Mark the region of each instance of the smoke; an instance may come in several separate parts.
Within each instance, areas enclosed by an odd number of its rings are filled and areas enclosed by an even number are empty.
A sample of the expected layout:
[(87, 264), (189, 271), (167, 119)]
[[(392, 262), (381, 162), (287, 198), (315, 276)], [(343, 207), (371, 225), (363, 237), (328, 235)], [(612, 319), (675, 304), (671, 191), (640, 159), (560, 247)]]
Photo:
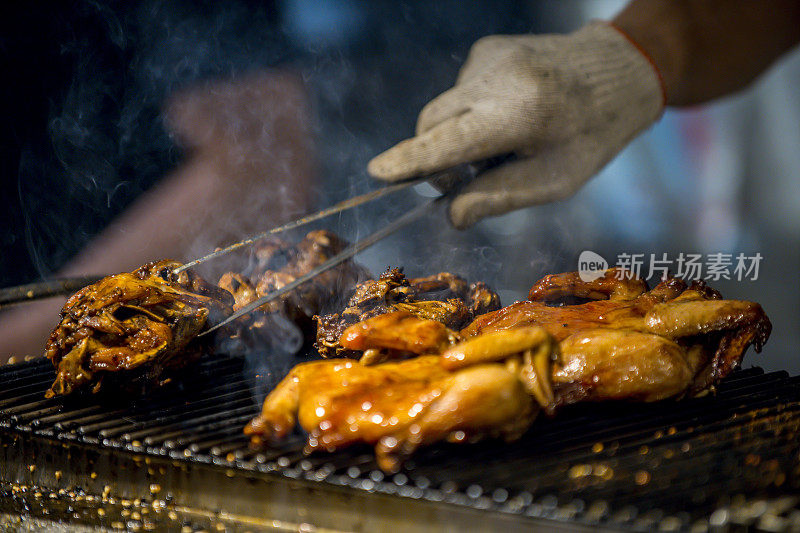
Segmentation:
[[(245, 174), (263, 177), (247, 182), (242, 206), (213, 212), (213, 233), (186, 231), (188, 255), (198, 255), (269, 225), (311, 210), (313, 199), (323, 206), (376, 187), (364, 170), (368, 159), (413, 132), (416, 115), (428, 100), (450, 87), (473, 41), (487, 34), (527, 31), (529, 23), (517, 4), (441, 2), (432, 5), (328, 3), (329, 9), (347, 14), (349, 23), (319, 39), (319, 28), (304, 26), (304, 9), (314, 9), (310, 2), (278, 2), (276, 8), (244, 2), (202, 4), (147, 1), (135, 4), (83, 3), (64, 23), (71, 29), (59, 44), (67, 69), (65, 90), (54, 98), (49, 126), (53, 157), (49, 164), (27, 159), (20, 171), (20, 197), (24, 197), (27, 243), (41, 276), (56, 269), (134, 201), (168, 175), (203, 156), (232, 178)], [(555, 240), (509, 233), (507, 224), (480, 226), (465, 234), (449, 228), (440, 209), (359, 257), (372, 273), (390, 266), (405, 266), (409, 276), (451, 271), (509, 292), (525, 290), (532, 276), (507, 267), (541, 242), (541, 262)], [(293, 102), (261, 96), (278, 89), (263, 81), (264, 73), (279, 69), (297, 76), (311, 104), (312, 131), (297, 131), (315, 139), (316, 155), (307, 154), (301, 162), (311, 167), (318, 162), (317, 181), (300, 184), (309, 201), (289, 201), (297, 164), (276, 139), (288, 134), (283, 119), (310, 110)], [(353, 242), (417, 205), (423, 198), (410, 191), (320, 223)], [(186, 220), (203, 215), (186, 209)], [(241, 223), (250, 218), (257, 223), (248, 229)]]
[(167, 129), (161, 115), (165, 103), (177, 91), (215, 79), (227, 79), (282, 63), (292, 52), (276, 29), (276, 12), (272, 8), (241, 3), (198, 5), (192, 3), (148, 1), (134, 4), (95, 1), (70, 4), (70, 8), (51, 12), (57, 32), (45, 32), (39, 37), (47, 62), (40, 65), (46, 98), (36, 105), (49, 107), (46, 132), (42, 131), (43, 147), (23, 146), (18, 172), (18, 190), (21, 218), (9, 232), (24, 234), (28, 253), (35, 259), (37, 275), (45, 276), (56, 270), (131, 203), (185, 161), (184, 150)]
[(230, 337), (223, 335), (218, 336), (214, 348), (216, 352), (242, 357), (245, 362), (245, 375), (256, 377), (253, 392), (256, 401), (260, 404), (267, 392), (271, 391), (298, 361), (298, 356), (305, 341), (303, 332), (297, 325), (278, 312), (265, 316), (258, 316), (258, 327), (241, 329), (236, 336)]
[[(319, 183), (308, 188), (326, 205), (375, 186), (363, 170), (369, 158), (413, 132), (415, 116), (427, 101), (450, 86), (472, 42), (485, 34), (527, 30), (516, 3), (499, 5), (489, 2), (465, 8), (455, 1), (426, 5), (361, 5), (347, 1), (316, 4), (297, 0), (260, 5), (245, 2), (203, 3), (146, 1), (129, 6), (96, 1), (78, 4), (62, 23), (69, 29), (56, 39), (66, 69), (64, 91), (54, 95), (49, 128), (53, 157), (44, 170), (30, 160), (20, 171), (21, 195), (29, 199), (50, 191), (42, 209), (26, 201), (30, 253), (40, 259), (37, 266), (40, 276), (55, 270), (146, 190), (197, 153), (198, 145), (164, 123), (162, 112), (177, 95), (218, 91), (221, 82), (250, 78), (273, 68), (292, 70), (302, 79), (314, 109)], [(328, 225), (353, 241), (419, 202), (415, 194), (405, 194), (395, 200), (331, 220)], [(415, 242), (443, 219), (439, 213), (404, 234), (403, 242)], [(217, 238), (198, 239), (191, 250), (202, 253), (218, 245), (228, 235), (222, 230)], [(272, 207), (287, 218), (311, 206), (289, 206), (273, 200)], [(265, 142), (261, 159), (281, 166), (285, 160)], [(286, 194), (279, 185), (268, 191), (252, 191), (253, 204), (268, 193), (275, 199)], [(472, 249), (472, 241), (447, 235), (448, 246)], [(227, 116), (224, 102), (218, 102), (217, 124)], [(229, 227), (236, 225), (233, 215), (217, 223)], [(402, 246), (399, 261), (411, 256), (408, 246)], [(59, 197), (52, 195), (53, 183), (58, 182)], [(262, 139), (275, 136), (275, 131), (263, 131)], [(230, 161), (236, 145), (227, 146)], [(271, 109), (256, 109), (255, 113), (269, 114)], [(278, 169), (278, 174), (290, 174), (292, 170)], [(240, 161), (254, 154), (238, 154)], [(395, 242), (382, 249), (397, 249)], [(325, 30), (335, 24), (337, 32)], [(478, 249), (490, 243), (478, 242)]]

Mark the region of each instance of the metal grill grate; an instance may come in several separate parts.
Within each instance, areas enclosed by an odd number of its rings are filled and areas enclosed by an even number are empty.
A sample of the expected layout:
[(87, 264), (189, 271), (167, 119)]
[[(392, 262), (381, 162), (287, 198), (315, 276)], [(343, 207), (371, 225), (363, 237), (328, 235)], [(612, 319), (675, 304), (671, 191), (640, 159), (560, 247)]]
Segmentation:
[[(38, 360), (0, 370), (0, 439), (4, 445), (3, 482), (46, 483), (62, 460), (79, 485), (122, 485), (124, 457), (161, 467), (161, 474), (148, 467), (144, 486), (161, 483), (177, 502), (188, 489), (171, 471), (185, 471), (200, 466), (221, 473), (222, 482), (211, 489), (188, 487), (190, 491), (234, 489), (234, 478), (247, 478), (249, 491), (259, 492), (259, 483), (282, 484), (297, 482), (320, 498), (360, 495), (377, 515), (392, 502), (423, 502), (439, 515), (465, 509), (501, 521), (513, 518), (516, 525), (561, 524), (640, 529), (713, 529), (732, 524), (756, 525), (768, 531), (800, 526), (800, 511), (796, 510), (800, 473), (800, 447), (797, 437), (800, 426), (800, 378), (753, 369), (737, 372), (720, 384), (716, 395), (676, 402), (574, 406), (561, 412), (554, 420), (539, 419), (525, 437), (511, 445), (494, 441), (470, 445), (441, 445), (419, 451), (401, 473), (387, 477), (378, 469), (368, 448), (355, 448), (332, 454), (303, 455), (303, 435), (296, 434), (278, 449), (252, 450), (242, 432), (243, 425), (258, 412), (262, 379), (248, 372), (241, 359), (208, 355), (189, 374), (147, 396), (133, 399), (106, 394), (78, 399), (42, 398), (54, 375), (49, 361)], [(311, 510), (321, 503), (308, 495), (306, 501)], [(28, 463), (44, 471), (32, 476)], [(66, 459), (53, 451), (68, 448)], [(236, 495), (228, 493), (226, 502), (233, 502)], [(325, 522), (321, 509), (316, 521)]]

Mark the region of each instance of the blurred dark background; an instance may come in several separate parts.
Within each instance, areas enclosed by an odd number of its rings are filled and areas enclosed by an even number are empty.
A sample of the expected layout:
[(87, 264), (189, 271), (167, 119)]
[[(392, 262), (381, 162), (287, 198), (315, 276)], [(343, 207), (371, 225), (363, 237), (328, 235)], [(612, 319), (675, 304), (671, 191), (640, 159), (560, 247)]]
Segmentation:
[[(473, 41), (488, 34), (571, 31), (593, 17), (609, 18), (625, 4), (619, 1), (361, 2), (342, 0), (268, 2), (74, 2), (5, 6), (0, 21), (0, 55), (7, 78), (0, 91), (4, 121), (0, 127), (0, 286), (13, 285), (52, 275), (143, 193), (192, 155), (175, 140), (162, 115), (167, 101), (176, 93), (216, 80), (232, 80), (262, 71), (279, 69), (295, 73), (301, 79), (311, 102), (316, 165), (316, 203), (320, 207), (375, 187), (364, 171), (368, 159), (412, 133), (417, 113), (428, 100), (450, 87)], [(726, 297), (761, 301), (776, 327), (763, 356), (749, 356), (748, 362), (800, 373), (800, 360), (793, 355), (800, 338), (800, 284), (795, 273), (800, 265), (800, 94), (800, 57), (790, 54), (746, 92), (702, 108), (667, 112), (659, 123), (629, 147), (573, 199), (488, 220), (463, 233), (450, 229), (439, 212), (362, 255), (360, 260), (376, 274), (386, 266), (403, 265), (412, 276), (448, 270), (488, 282), (499, 290), (505, 304), (524, 297), (531, 283), (548, 272), (576, 269), (579, 252), (592, 249), (613, 264), (621, 253), (666, 254), (673, 260), (681, 253), (762, 254), (758, 279), (712, 281)], [(368, 233), (433, 192), (422, 185), (417, 190), (327, 221), (324, 225), (351, 240)], [(209, 250), (222, 243), (202, 243)]]

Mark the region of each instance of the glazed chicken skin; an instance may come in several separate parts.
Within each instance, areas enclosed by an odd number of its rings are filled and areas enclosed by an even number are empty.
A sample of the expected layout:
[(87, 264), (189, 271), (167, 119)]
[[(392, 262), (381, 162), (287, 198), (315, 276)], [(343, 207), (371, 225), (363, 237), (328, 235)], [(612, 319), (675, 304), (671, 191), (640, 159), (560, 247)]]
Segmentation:
[[(97, 392), (104, 382), (111, 380), (123, 386), (128, 382), (159, 382), (167, 371), (182, 367), (198, 358), (205, 341), (195, 340), (209, 321), (216, 323), (243, 306), (308, 272), (345, 248), (347, 243), (327, 231), (312, 231), (296, 247), (279, 240), (265, 241), (254, 247), (252, 263), (245, 271), (257, 280), (254, 285), (246, 275), (231, 272), (223, 276), (218, 287), (209, 284), (190, 270), (172, 274), (181, 263), (166, 261), (149, 263), (134, 271), (107, 277), (75, 293), (63, 306), (60, 322), (47, 341), (46, 354), (57, 368), (57, 377), (46, 396), (67, 394), (87, 387)], [(297, 331), (289, 320), (310, 333), (313, 315), (326, 309), (326, 305), (341, 305), (358, 280), (368, 277), (365, 271), (351, 262), (345, 262), (249, 316), (242, 318), (235, 327), (226, 327), (216, 339), (225, 341), (225, 349), (232, 351), (246, 338), (248, 344), (268, 348), (273, 338), (287, 336)], [(284, 337), (279, 342), (289, 344)]]
[[(419, 446), (445, 439), (458, 441), (491, 436), (512, 439), (521, 436), (541, 410), (553, 415), (559, 406), (580, 401), (624, 400), (649, 402), (701, 392), (731, 371), (740, 361), (750, 343), (759, 350), (770, 334), (770, 322), (756, 303), (720, 299), (720, 294), (701, 283), (689, 285), (672, 277), (648, 292), (645, 282), (613, 269), (593, 282), (583, 282), (576, 273), (548, 276), (531, 288), (532, 301), (519, 303), (481, 316), (456, 335), (447, 334), (444, 324), (428, 321), (406, 311), (395, 311), (368, 318), (347, 328), (338, 342), (348, 350), (368, 352), (376, 347), (431, 353), (438, 350), (441, 355), (425, 355), (399, 362), (370, 361), (374, 367), (354, 361), (322, 361), (298, 365), (266, 399), (261, 413), (245, 429), (257, 445), (286, 435), (297, 422), (309, 433), (308, 450), (329, 450), (357, 442), (373, 444), (380, 467), (394, 472), (405, 457)], [(421, 347), (412, 348), (414, 338)]]
[(165, 371), (179, 368), (196, 359), (199, 354), (199, 343), (193, 341), (210, 319), (220, 320), (232, 312), (230, 294), (206, 282), (189, 270), (173, 275), (173, 270), (182, 265), (172, 261), (160, 261), (147, 264), (132, 272), (109, 276), (75, 293), (62, 308), (60, 322), (48, 339), (45, 354), (57, 368), (57, 376), (46, 396), (65, 395), (86, 387), (97, 392), (109, 376), (115, 375), (115, 382), (123, 384), (136, 376), (145, 376), (146, 380), (160, 380)]
[[(560, 393), (562, 404), (584, 399), (597, 401), (627, 399), (651, 401), (703, 390), (730, 373), (740, 362), (747, 348), (752, 344), (758, 352), (769, 337), (771, 323), (758, 303), (723, 299), (719, 293), (699, 281), (688, 285), (679, 278), (668, 278), (648, 292), (645, 282), (612, 268), (596, 281), (584, 282), (576, 272), (548, 276), (534, 285), (530, 292), (530, 301), (520, 302), (480, 317), (459, 333), (465, 338), (532, 325), (541, 327), (557, 341), (561, 362), (553, 367), (553, 384)], [(575, 299), (589, 300), (584, 303), (571, 305), (553, 305)]]
[[(461, 277), (446, 272), (427, 277), (407, 279), (400, 268), (386, 270), (377, 280), (368, 280), (358, 284), (342, 312), (315, 317), (317, 324), (316, 347), (322, 357), (345, 357), (359, 359), (364, 355), (363, 350), (370, 349), (375, 350), (367, 356), (367, 360), (380, 360), (432, 353), (430, 345), (417, 342), (413, 329), (422, 324), (405, 316), (410, 314), (422, 321), (435, 321), (444, 325), (451, 340), (456, 340), (455, 332), (481, 314), (501, 308), (499, 297), (483, 283), (479, 282), (470, 284)], [(383, 338), (389, 341), (384, 346), (373, 339), (366, 348), (343, 342), (345, 330), (369, 319), (368, 326), (375, 332), (382, 331)], [(397, 350), (396, 344), (407, 346), (421, 346), (420, 350)], [(403, 322), (406, 327), (399, 327), (393, 318), (404, 316)], [(389, 328), (396, 340), (389, 339)], [(395, 315), (399, 311), (407, 315)]]
[(362, 353), (359, 361), (366, 365), (379, 363), (391, 358), (396, 359), (408, 356), (427, 354), (438, 354), (451, 345), (459, 340), (458, 334), (445, 326), (442, 322), (421, 318), (404, 309), (382, 314), (357, 323), (347, 328), (340, 337), (339, 344), (350, 353)]
[(483, 364), (452, 372), (442, 367), (440, 356), (421, 356), (413, 359), (370, 366), (346, 359), (316, 361), (297, 365), (266, 399), (261, 414), (248, 424), (245, 431), (256, 445), (282, 438), (290, 432), (298, 421), (308, 434), (306, 453), (318, 450), (331, 451), (358, 442), (374, 445), (377, 462), (384, 471), (395, 472), (403, 459), (420, 446), (446, 439), (454, 442), (471, 441), (484, 437), (496, 437), (512, 440), (522, 435), (536, 416), (538, 407), (516, 375), (502, 364)]

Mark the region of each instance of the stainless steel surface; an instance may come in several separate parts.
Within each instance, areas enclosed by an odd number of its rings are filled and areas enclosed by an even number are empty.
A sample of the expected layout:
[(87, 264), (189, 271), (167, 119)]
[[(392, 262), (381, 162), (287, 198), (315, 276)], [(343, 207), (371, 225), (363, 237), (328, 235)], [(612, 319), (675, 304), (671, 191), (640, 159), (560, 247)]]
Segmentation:
[[(556, 419), (540, 419), (519, 442), (488, 441), (472, 445), (439, 445), (421, 450), (398, 475), (386, 475), (377, 469), (370, 448), (357, 447), (330, 454), (303, 455), (303, 436), (298, 433), (274, 448), (252, 450), (241, 428), (256, 413), (268, 385), (240, 359), (208, 355), (196, 367), (147, 397), (129, 398), (112, 395), (46, 400), (42, 396), (54, 374), (48, 361), (33, 361), (0, 370), (0, 478), (5, 484), (2, 512), (40, 513), (50, 508), (51, 492), (69, 508), (69, 493), (83, 497), (81, 505), (70, 505), (81, 523), (110, 525), (124, 509), (131, 524), (143, 527), (146, 521), (162, 529), (185, 525), (200, 529), (259, 530), (263, 529), (360, 531), (493, 530), (587, 530), (597, 526), (608, 529), (728, 531), (758, 528), (777, 531), (800, 526), (800, 441), (800, 378), (753, 369), (736, 373), (720, 384), (716, 395), (676, 402), (588, 405), (563, 410)], [(106, 510), (100, 523), (95, 509), (84, 510), (87, 496)], [(138, 507), (150, 508), (146, 517)]]

